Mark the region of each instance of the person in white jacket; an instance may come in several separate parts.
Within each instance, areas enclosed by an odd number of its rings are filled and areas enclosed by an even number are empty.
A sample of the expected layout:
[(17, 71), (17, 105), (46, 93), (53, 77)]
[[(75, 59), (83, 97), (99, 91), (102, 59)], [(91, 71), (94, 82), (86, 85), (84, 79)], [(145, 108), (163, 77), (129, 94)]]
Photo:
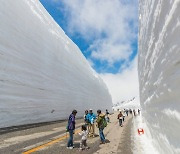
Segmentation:
[(78, 134), (81, 136), (80, 149), (81, 150), (85, 149), (89, 149), (89, 147), (87, 145), (87, 141), (88, 133), (86, 125), (82, 125), (81, 129), (82, 131)]

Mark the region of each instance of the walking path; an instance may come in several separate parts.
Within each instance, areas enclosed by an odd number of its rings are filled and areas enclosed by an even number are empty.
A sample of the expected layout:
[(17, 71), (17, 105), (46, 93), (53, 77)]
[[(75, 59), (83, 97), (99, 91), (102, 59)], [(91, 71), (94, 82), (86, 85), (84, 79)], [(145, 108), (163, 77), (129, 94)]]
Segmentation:
[[(106, 139), (110, 140), (109, 141), (109, 143), (100, 145), (100, 149), (94, 154), (104, 154), (117, 153), (131, 154), (131, 148), (130, 144), (131, 144), (130, 140), (131, 130), (131, 120), (132, 116), (130, 114), (129, 116), (125, 118), (125, 122), (123, 123), (123, 127), (120, 127), (117, 118), (117, 114), (119, 113), (116, 113), (111, 116), (111, 123), (109, 123), (109, 124), (106, 130), (105, 129)], [(127, 145), (124, 146), (124, 145), (126, 141)], [(128, 150), (128, 153), (127, 152)]]
[[(131, 136), (132, 116), (130, 115), (125, 118), (124, 126), (120, 128), (117, 118), (117, 112), (109, 116), (112, 123), (108, 123), (108, 126), (105, 128), (104, 133), (106, 137), (106, 144), (100, 145), (100, 140), (98, 134), (98, 128), (95, 129), (96, 137), (92, 138), (88, 138), (87, 144), (91, 148), (87, 151), (79, 151), (79, 146), (80, 138), (78, 134), (74, 135), (74, 142), (75, 148), (72, 150), (66, 149), (67, 141), (67, 134), (65, 133), (65, 129), (67, 122), (65, 122), (39, 127), (29, 129), (21, 131), (13, 132), (1, 135), (0, 136), (0, 153), (12, 154), (17, 153), (21, 153), (28, 154), (32, 153), (45, 154), (72, 154), (77, 153), (77, 154), (81, 153), (92, 154), (92, 153), (97, 154), (106, 154), (115, 153), (120, 154), (122, 153), (131, 154)], [(76, 126), (79, 127), (82, 125), (83, 121), (79, 119)], [(77, 128), (76, 133), (80, 131), (80, 128)]]

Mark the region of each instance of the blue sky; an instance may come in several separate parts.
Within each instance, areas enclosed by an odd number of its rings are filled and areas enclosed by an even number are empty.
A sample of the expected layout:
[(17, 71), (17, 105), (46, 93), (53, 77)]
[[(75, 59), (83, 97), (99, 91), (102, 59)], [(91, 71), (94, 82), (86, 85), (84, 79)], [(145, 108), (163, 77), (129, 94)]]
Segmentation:
[[(102, 51), (105, 47), (98, 49), (98, 43), (96, 47), (92, 47), (95, 43), (99, 41), (104, 40), (104, 42), (108, 42), (111, 37), (109, 32), (102, 26), (100, 30), (92, 26), (88, 26), (88, 17), (83, 20), (87, 20), (87, 23), (81, 23), (83, 19), (82, 19), (76, 15), (76, 10), (80, 17), (83, 12), (84, 13), (88, 13), (83, 10), (81, 11), (82, 7), (86, 7), (86, 4), (82, 1), (84, 5), (79, 5), (80, 0), (73, 0), (75, 1), (69, 0), (40, 0), (40, 1), (49, 13), (65, 32), (78, 46), (87, 59), (89, 60), (93, 68), (99, 73), (111, 73), (115, 74), (116, 73), (121, 72), (124, 67), (128, 67), (130, 62), (134, 59), (137, 54), (137, 36), (130, 36), (135, 38), (130, 38), (130, 42), (126, 40), (125, 44), (130, 46), (127, 49), (127, 50), (131, 50), (128, 55), (122, 58), (121, 57), (117, 58), (112, 58), (112, 60), (109, 60), (108, 57), (101, 58)], [(127, 15), (123, 21), (126, 25), (130, 32), (128, 33), (134, 33), (133, 35), (137, 34), (137, 16), (129, 15), (129, 19), (128, 17), (129, 11)], [(134, 11), (132, 14), (136, 11), (137, 8), (130, 4), (136, 2), (125, 0), (119, 0), (115, 3), (119, 3), (119, 7), (133, 7)], [(109, 48), (107, 52), (111, 53), (111, 47), (115, 44), (116, 48), (112, 50), (118, 50), (118, 40), (121, 43), (121, 39), (126, 36), (121, 35), (123, 34), (119, 34), (119, 38), (115, 38), (114, 42), (111, 43)], [(97, 0), (91, 0), (94, 4), (88, 7), (88, 9), (92, 9), (92, 11), (96, 9), (95, 3), (98, 3)], [(114, 26), (115, 29), (119, 27), (114, 25), (114, 19), (112, 22), (106, 23), (110, 28)], [(87, 34), (82, 31), (77, 29), (84, 27), (88, 29)], [(103, 13), (104, 9), (103, 8), (101, 14), (107, 15), (111, 19), (111, 14)], [(117, 12), (112, 11), (112, 17)], [(78, 20), (79, 24), (74, 22), (74, 20)], [(119, 22), (115, 22), (121, 24), (121, 20)], [(92, 20), (90, 24), (94, 24)], [(123, 12), (119, 11), (120, 15)], [(117, 56), (121, 56), (123, 54), (117, 55)], [(124, 35), (129, 35), (125, 33), (124, 33)], [(119, 47), (119, 50), (121, 50), (121, 47)], [(98, 26), (97, 24), (93, 26)], [(117, 18), (117, 20), (119, 19), (121, 18)], [(88, 37), (84, 35), (90, 36)], [(118, 17), (118, 11), (117, 14)], [(102, 4), (97, 4), (100, 5)], [(98, 14), (98, 10), (97, 11)]]
[[(138, 88), (137, 65), (137, 45), (138, 23), (138, 0), (40, 0), (40, 1), (49, 13), (65, 32), (73, 41), (80, 49), (90, 64), (103, 79), (107, 85), (112, 96), (114, 102), (124, 100), (135, 96), (131, 95), (137, 95)], [(121, 92), (122, 94), (116, 93)], [(130, 89), (126, 88), (129, 87)]]

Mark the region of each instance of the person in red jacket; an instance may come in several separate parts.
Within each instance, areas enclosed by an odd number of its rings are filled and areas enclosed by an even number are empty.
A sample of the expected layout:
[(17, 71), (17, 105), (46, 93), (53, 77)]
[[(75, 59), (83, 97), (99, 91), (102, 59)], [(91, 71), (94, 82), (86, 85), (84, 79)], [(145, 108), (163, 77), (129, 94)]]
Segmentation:
[(121, 126), (123, 126), (122, 123), (123, 119), (123, 115), (121, 111), (120, 112), (118, 115), (117, 119), (119, 119), (119, 126), (123, 127)]

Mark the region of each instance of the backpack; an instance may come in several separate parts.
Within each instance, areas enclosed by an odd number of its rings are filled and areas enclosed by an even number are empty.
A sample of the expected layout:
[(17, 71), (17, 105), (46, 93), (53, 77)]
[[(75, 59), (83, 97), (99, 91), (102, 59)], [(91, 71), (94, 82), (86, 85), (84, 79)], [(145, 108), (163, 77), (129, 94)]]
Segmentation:
[(102, 126), (103, 128), (107, 127), (107, 122), (105, 118), (106, 117), (102, 118)]

